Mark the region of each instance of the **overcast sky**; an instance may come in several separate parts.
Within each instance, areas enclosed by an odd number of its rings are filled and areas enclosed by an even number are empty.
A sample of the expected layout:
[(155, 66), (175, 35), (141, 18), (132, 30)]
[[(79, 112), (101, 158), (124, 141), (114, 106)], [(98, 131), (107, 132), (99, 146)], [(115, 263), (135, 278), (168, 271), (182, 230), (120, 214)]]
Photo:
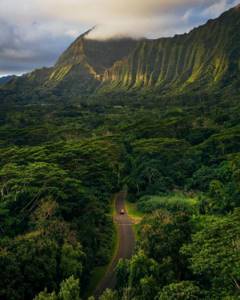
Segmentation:
[(77, 36), (97, 24), (96, 30), (91, 34), (90, 38), (105, 38), (128, 35), (134, 37), (144, 37), (154, 38), (166, 36), (171, 36), (178, 33), (186, 32), (210, 19), (218, 16), (224, 11), (235, 5), (239, 4), (240, 0), (0, 0), (0, 76), (8, 74), (21, 74), (43, 66), (48, 66), (53, 65), (59, 55)]

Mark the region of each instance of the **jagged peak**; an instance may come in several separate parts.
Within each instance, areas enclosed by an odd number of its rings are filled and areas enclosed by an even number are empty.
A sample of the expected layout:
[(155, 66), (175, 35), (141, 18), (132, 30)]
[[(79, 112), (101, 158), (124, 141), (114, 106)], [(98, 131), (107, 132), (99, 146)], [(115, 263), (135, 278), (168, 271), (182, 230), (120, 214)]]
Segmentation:
[[(77, 39), (77, 40), (85, 38), (98, 27), (96, 25), (92, 27), (80, 35)], [(75, 41), (76, 43), (76, 40)]]
[(136, 47), (137, 41), (133, 39), (129, 38), (113, 38), (105, 40), (100, 40), (96, 39), (88, 38), (88, 36), (96, 27), (96, 25), (79, 36), (70, 46), (60, 57), (55, 66), (55, 67), (59, 68), (63, 68), (72, 66), (76, 66), (80, 64), (85, 68), (89, 69), (90, 68), (99, 76), (104, 73), (105, 69), (112, 67), (115, 62), (122, 59), (127, 56)]
[(95, 28), (96, 30), (98, 26), (96, 25), (92, 27), (85, 32), (80, 35), (72, 44), (74, 44), (79, 41), (87, 40), (94, 41), (101, 43), (109, 42), (114, 41), (118, 42), (119, 41), (125, 41), (129, 40), (136, 41), (142, 40), (145, 38), (136, 38), (129, 36), (120, 35), (116, 35), (111, 37), (104, 38), (90, 37), (89, 35), (94, 32)]

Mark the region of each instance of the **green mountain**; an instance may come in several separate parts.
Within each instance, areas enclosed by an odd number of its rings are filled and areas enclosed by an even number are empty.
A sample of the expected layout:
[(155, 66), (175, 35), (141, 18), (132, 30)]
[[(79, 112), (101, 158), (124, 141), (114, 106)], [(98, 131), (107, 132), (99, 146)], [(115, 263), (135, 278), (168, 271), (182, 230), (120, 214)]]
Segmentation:
[(43, 68), (32, 72), (13, 82), (9, 85), (10, 89), (14, 89), (20, 91), (24, 91), (25, 95), (29, 91), (31, 94), (33, 90), (45, 92), (51, 90), (58, 91), (62, 91), (66, 94), (77, 95), (80, 93), (88, 93), (95, 90), (103, 80), (104, 74), (107, 70), (114, 66), (115, 63), (124, 59), (134, 50), (138, 42), (135, 40), (128, 38), (106, 40), (104, 41), (88, 39), (88, 31), (79, 37), (60, 57), (53, 68)]
[(117, 89), (130, 90), (153, 89), (166, 94), (175, 94), (198, 91), (212, 91), (216, 89), (229, 87), (236, 90), (239, 82), (240, 58), (240, 5), (226, 12), (217, 19), (209, 21), (204, 25), (192, 30), (189, 34), (177, 35), (172, 38), (162, 38), (154, 40), (145, 39), (135, 40), (127, 38), (123, 39), (114, 39), (101, 41), (87, 38), (89, 31), (79, 37), (61, 56), (54, 67), (35, 71), (11, 82), (10, 88), (32, 93), (33, 89), (39, 91), (53, 91), (59, 94), (71, 96), (82, 95), (91, 93), (97, 89), (101, 91), (111, 91)]
[(113, 67), (106, 71), (104, 75), (104, 81), (106, 85), (110, 84), (115, 87), (134, 88), (156, 88), (163, 91), (177, 91), (181, 92), (186, 90), (211, 89), (218, 87), (223, 87), (233, 83), (239, 82), (240, 60), (240, 5), (225, 13), (217, 19), (208, 21), (205, 25), (193, 30), (189, 34), (179, 35), (172, 38), (163, 38), (155, 40), (147, 40), (141, 41), (130, 55), (124, 60), (115, 63)]
[(49, 76), (45, 84), (48, 86), (58, 86), (58, 85), (72, 89), (87, 88), (96, 87), (102, 80), (106, 71), (112, 68), (117, 61), (121, 61), (131, 53), (136, 46), (137, 42), (131, 39), (115, 39), (104, 41), (92, 40), (87, 38), (88, 32), (79, 37), (60, 57), (55, 66), (50, 72)]
[[(104, 41), (91, 40), (87, 37), (88, 32), (78, 38), (63, 54), (52, 68), (44, 68), (12, 80), (0, 88), (0, 300), (64, 300), (94, 299), (91, 295), (100, 293), (108, 285), (112, 288), (115, 280), (113, 270), (117, 271), (115, 291), (108, 290), (95, 300), (200, 299), (238, 300), (240, 290), (240, 93), (236, 93), (239, 87), (240, 48), (239, 39), (239, 6), (224, 14), (219, 18), (187, 34), (170, 38), (151, 40), (116, 39)], [(130, 225), (126, 216), (117, 216), (125, 194), (118, 192), (127, 189), (126, 208), (136, 226), (136, 245), (133, 257), (129, 260), (123, 260), (115, 267), (119, 257), (129, 257), (134, 243), (134, 235), (129, 233)], [(116, 212), (112, 200), (116, 200)]]
[(16, 77), (11, 75), (10, 76), (6, 76), (0, 77), (0, 85), (5, 84), (12, 80), (12, 79)]

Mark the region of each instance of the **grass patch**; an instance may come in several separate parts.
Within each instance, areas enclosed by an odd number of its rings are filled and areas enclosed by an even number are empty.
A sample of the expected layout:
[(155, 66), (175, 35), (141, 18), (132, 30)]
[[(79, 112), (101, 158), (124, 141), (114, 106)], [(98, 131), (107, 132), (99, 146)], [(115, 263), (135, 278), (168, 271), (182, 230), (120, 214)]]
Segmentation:
[(140, 212), (145, 213), (150, 213), (158, 209), (166, 209), (172, 212), (182, 211), (186, 211), (193, 214), (197, 214), (198, 212), (198, 197), (190, 195), (185, 194), (181, 192), (175, 192), (177, 193), (172, 193), (167, 195), (145, 196), (139, 199), (137, 203), (137, 207)]
[(128, 201), (126, 201), (126, 205), (128, 213), (128, 214), (132, 216), (132, 217), (141, 218), (144, 216), (144, 213), (140, 211), (139, 210), (137, 206), (137, 203), (133, 203)]
[(125, 203), (127, 212), (130, 218), (133, 220), (134, 224), (139, 224), (144, 216), (144, 213), (139, 210), (137, 206), (137, 203), (133, 203), (133, 202), (126, 201)]
[(139, 211), (138, 206), (137, 208), (137, 203), (129, 202), (130, 201), (125, 201), (125, 204), (127, 212), (129, 216), (132, 220), (134, 224), (132, 227), (135, 235), (135, 238), (138, 239), (139, 235), (140, 226), (141, 226), (140, 224), (145, 214), (143, 212)]
[(136, 239), (138, 238), (138, 233), (140, 225), (140, 223), (142, 220), (144, 216), (144, 213), (138, 210), (137, 205), (137, 204), (132, 202), (126, 201), (125, 204), (127, 212), (129, 216), (132, 220), (134, 224), (133, 227), (133, 229)]

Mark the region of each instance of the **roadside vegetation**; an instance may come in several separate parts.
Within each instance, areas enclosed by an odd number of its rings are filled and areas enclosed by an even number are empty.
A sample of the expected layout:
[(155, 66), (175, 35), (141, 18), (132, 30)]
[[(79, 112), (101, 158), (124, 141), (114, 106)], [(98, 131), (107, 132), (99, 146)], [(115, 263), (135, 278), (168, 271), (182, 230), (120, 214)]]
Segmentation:
[(144, 213), (139, 210), (136, 202), (134, 202), (126, 201), (126, 206), (127, 212), (130, 217), (132, 220), (134, 224), (139, 224), (144, 216)]
[(169, 211), (174, 213), (179, 211), (188, 212), (194, 214), (198, 214), (199, 210), (199, 206), (200, 200), (194, 195), (195, 196), (185, 195), (186, 194), (179, 192), (175, 192), (177, 193), (172, 193), (164, 195), (146, 196), (141, 197), (138, 201), (136, 205), (137, 208), (140, 214), (147, 213), (151, 213), (159, 209), (165, 209)]
[(180, 294), (183, 299), (237, 299), (239, 295), (239, 229), (240, 183), (239, 179), (240, 161), (240, 115), (239, 98), (228, 95), (204, 95), (200, 96), (186, 95), (169, 101), (154, 94), (120, 94), (100, 95), (93, 98), (54, 102), (29, 99), (28, 105), (21, 104), (12, 96), (11, 105), (2, 103), (0, 114), (0, 233), (0, 298), (4, 300), (63, 299), (62, 284), (69, 279), (68, 287), (78, 287), (76, 294), (82, 298), (93, 275), (97, 282), (112, 255), (112, 246), (114, 242), (114, 226), (109, 212), (111, 208), (111, 196), (127, 185), (129, 194), (128, 211), (138, 225), (138, 242), (135, 255), (131, 260), (120, 262), (118, 270), (118, 284), (115, 291), (109, 291), (100, 299), (162, 299), (170, 299)]

